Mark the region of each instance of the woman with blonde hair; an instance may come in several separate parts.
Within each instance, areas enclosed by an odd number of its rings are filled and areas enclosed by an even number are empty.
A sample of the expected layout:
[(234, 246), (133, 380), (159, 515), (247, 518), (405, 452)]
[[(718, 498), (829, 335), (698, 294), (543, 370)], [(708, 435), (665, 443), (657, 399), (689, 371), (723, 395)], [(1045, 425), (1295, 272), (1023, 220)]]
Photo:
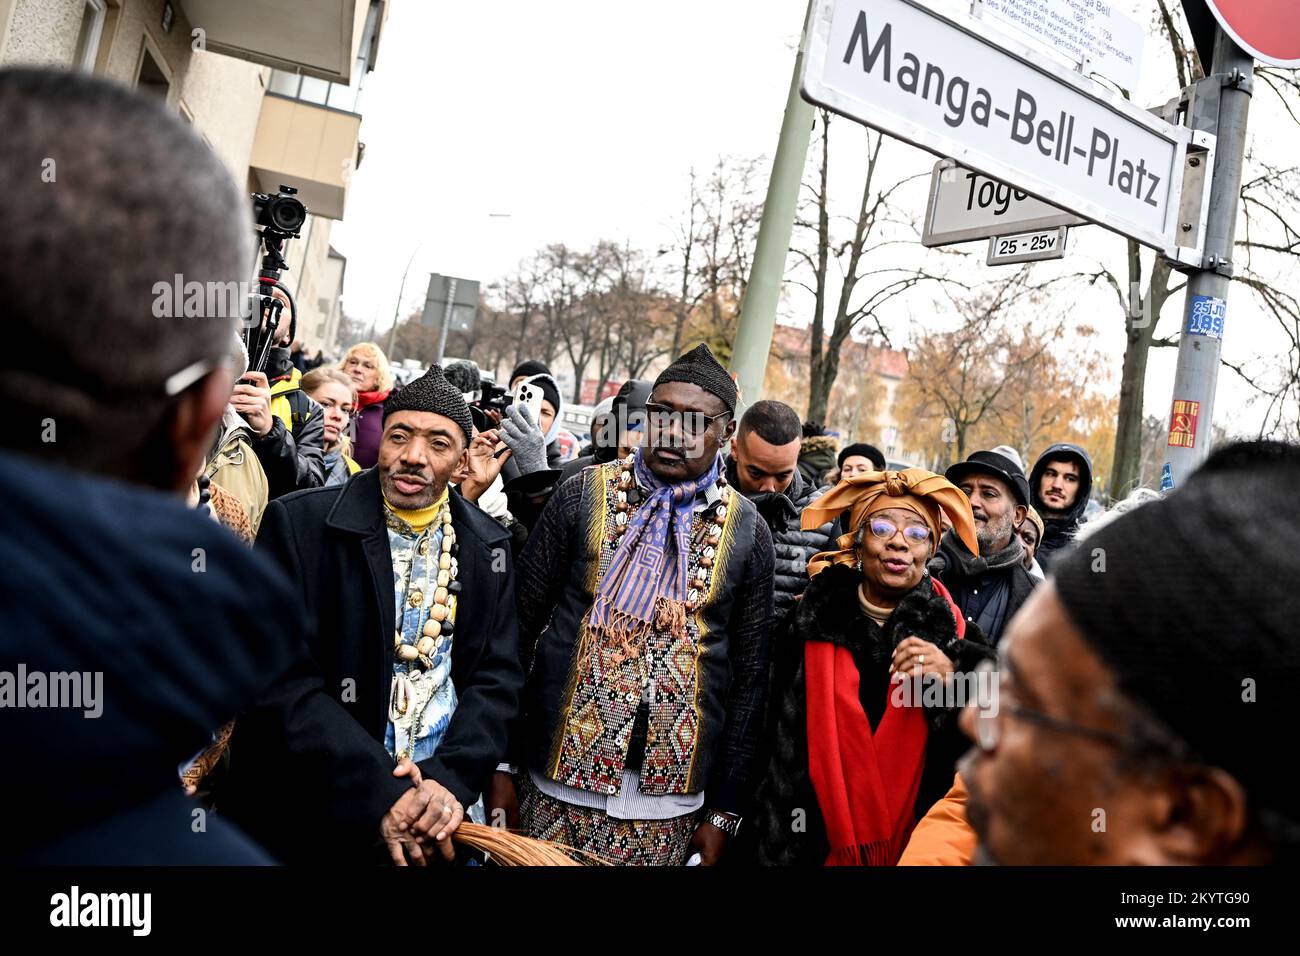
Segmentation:
[(384, 403), (395, 391), (395, 380), (384, 352), (374, 342), (363, 342), (350, 347), (337, 368), (351, 379), (357, 393), (355, 426), (351, 456), (361, 468), (370, 468), (376, 464), (383, 425)]
[(357, 408), (357, 392), (352, 378), (335, 368), (318, 367), (302, 377), (301, 386), (304, 392), (321, 406), (323, 411), (323, 442), (325, 478), (324, 487), (343, 484), (351, 475), (361, 470), (360, 466), (350, 455), (352, 444), (346, 431)]

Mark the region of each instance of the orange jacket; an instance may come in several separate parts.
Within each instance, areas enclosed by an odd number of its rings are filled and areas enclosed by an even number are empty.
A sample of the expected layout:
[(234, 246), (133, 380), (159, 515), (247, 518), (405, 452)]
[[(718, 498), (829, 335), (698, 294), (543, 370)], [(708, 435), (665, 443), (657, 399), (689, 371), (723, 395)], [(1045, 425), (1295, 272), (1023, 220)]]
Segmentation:
[(898, 864), (902, 866), (964, 866), (971, 865), (977, 842), (975, 833), (966, 820), (967, 791), (958, 773), (949, 792), (935, 804), (916, 826)]

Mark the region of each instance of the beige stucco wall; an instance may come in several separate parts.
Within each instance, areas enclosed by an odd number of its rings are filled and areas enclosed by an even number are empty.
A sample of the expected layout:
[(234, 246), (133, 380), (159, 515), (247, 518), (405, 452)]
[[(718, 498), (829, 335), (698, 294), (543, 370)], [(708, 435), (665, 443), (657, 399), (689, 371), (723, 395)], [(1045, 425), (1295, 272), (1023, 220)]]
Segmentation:
[[(333, 220), (312, 215), (302, 229), (300, 238), (290, 242), (286, 257), (289, 267), (282, 280), (294, 294), (297, 307), (298, 327), (297, 335), (311, 355), (327, 345), (328, 321), (337, 293), (337, 270), (331, 266), (328, 254)], [(322, 299), (326, 300), (327, 309), (320, 308)]]
[[(109, 8), (100, 42), (96, 72), (127, 85), (136, 83), (146, 43), (171, 83), (167, 102), (191, 120), (242, 185), (248, 181), (249, 158), (269, 70), (244, 61), (193, 49), (191, 27), (180, 4), (173, 2), (175, 18), (170, 32), (162, 31), (163, 0), (126, 0)], [(83, 0), (0, 0), (0, 29), (9, 18), (9, 29), (0, 48), (0, 62), (68, 66), (73, 59), (84, 6)]]
[(0, 62), (11, 64), (63, 66), (70, 63), (74, 55), (84, 7), (82, 0), (10, 0), (13, 6), (8, 34), (0, 51)]

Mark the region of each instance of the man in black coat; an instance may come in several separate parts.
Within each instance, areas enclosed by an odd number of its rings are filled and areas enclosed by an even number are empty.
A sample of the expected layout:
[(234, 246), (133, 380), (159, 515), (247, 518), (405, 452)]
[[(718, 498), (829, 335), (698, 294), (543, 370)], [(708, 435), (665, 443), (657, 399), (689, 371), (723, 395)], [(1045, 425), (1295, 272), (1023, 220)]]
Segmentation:
[(948, 469), (945, 476), (970, 498), (980, 553), (974, 556), (950, 530), (941, 540), (938, 554), (931, 564), (931, 570), (949, 590), (966, 619), (975, 623), (995, 646), (1004, 627), (1028, 597), (1037, 582), (1023, 566), (1023, 544), (1014, 529), (1026, 519), (1030, 487), (1021, 469), (1010, 459), (993, 451), (978, 451)]
[(749, 407), (741, 418), (727, 464), (728, 479), (756, 506), (771, 530), (775, 555), (774, 576), (774, 596), (777, 615), (782, 616), (805, 590), (808, 583), (807, 562), (817, 553), (831, 548), (833, 522), (812, 530), (800, 529), (800, 516), (804, 508), (819, 496), (821, 489), (804, 478), (798, 468), (803, 426), (795, 410), (780, 401), (762, 400)]
[[(0, 401), (6, 413), (0, 440), (0, 700), (2, 860), (54, 865), (263, 864), (273, 860), (242, 834), (183, 795), (177, 771), (226, 722), (291, 666), (302, 645), (298, 621), (275, 619), (293, 593), (284, 575), (183, 499), (201, 469), (231, 392), (230, 352), (238, 324), (239, 304), (216, 295), (185, 319), (154, 288), (159, 278), (179, 275), (202, 288), (231, 288), (246, 275), (253, 252), (248, 200), (208, 144), (161, 102), (80, 72), (4, 68), (0, 73), (0, 183), (0, 290), (7, 347), (0, 354)], [(34, 172), (57, 163), (57, 182), (39, 183)]]
[[(296, 493), (269, 504), (256, 545), (296, 579), (307, 616), (315, 621), (311, 648), (315, 668), (281, 684), (257, 711), (239, 719), (231, 746), (231, 796), (224, 809), (291, 859), (324, 855), (333, 860), (370, 851), (381, 834), (394, 863), (423, 863), (432, 845), (450, 859), (450, 836), (474, 805), (506, 748), (507, 725), (515, 716), (523, 677), (519, 662), (508, 534), (498, 523), (448, 489), (448, 479), (464, 466), (472, 428), (469, 409), (436, 366), (387, 403), (378, 463), (341, 486)], [(307, 818), (326, 827), (304, 841), (302, 825), (285, 826), (288, 812), (301, 813), (305, 801)], [(311, 801), (301, 800), (301, 773), (314, 787)]]

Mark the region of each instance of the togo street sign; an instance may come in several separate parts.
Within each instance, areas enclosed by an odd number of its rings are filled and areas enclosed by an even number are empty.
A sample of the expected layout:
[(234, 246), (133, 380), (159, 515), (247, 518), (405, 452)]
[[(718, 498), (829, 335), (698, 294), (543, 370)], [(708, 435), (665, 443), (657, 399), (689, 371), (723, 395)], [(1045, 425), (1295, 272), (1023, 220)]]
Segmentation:
[(940, 246), (999, 236), (1080, 224), (1083, 220), (1033, 197), (1023, 191), (959, 166), (951, 160), (945, 159), (935, 164), (922, 234), (922, 244), (928, 247)]
[[(1193, 132), (1142, 111), (1105, 88), (971, 18), (942, 16), (914, 0), (817, 0), (805, 39), (803, 98), (926, 149), (1159, 250), (1179, 261), (1200, 260), (1201, 230), (1180, 230), (1179, 214), (1183, 173)], [(1214, 138), (1198, 134), (1202, 148)]]

